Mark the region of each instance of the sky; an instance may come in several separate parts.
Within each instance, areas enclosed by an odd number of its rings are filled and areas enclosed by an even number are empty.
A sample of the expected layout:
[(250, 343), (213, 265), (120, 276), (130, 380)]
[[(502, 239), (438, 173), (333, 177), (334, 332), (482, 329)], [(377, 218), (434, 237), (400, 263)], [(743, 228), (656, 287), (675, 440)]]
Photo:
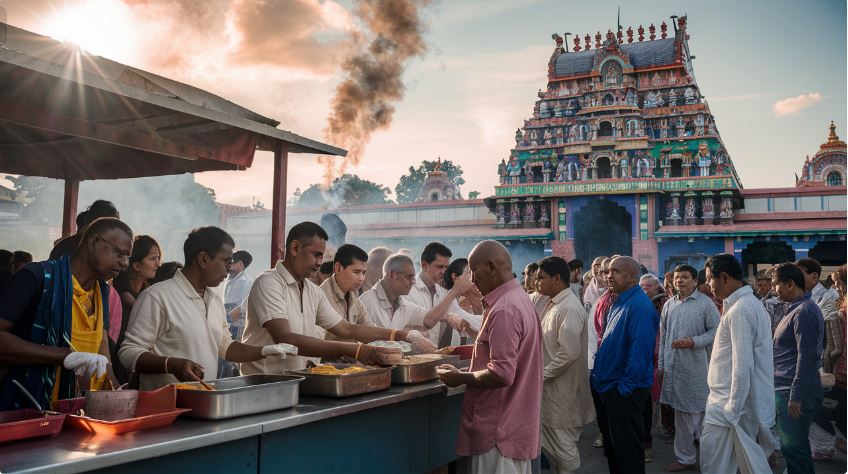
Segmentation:
[[(322, 141), (337, 87), (347, 76), (343, 66), (352, 36), (362, 31), (354, 0), (267, 0), (0, 0), (10, 24), (36, 32), (77, 42), (93, 53), (199, 87), (281, 122), (280, 128)], [(463, 167), (466, 182), (461, 191), (492, 195), (497, 181), (497, 165), (514, 144), (514, 132), (532, 112), (537, 90), (546, 88), (547, 62), (554, 48), (551, 33), (593, 34), (615, 28), (618, 2), (547, 0), (445, 0), (424, 3), (419, 12), (426, 48), (401, 62), (403, 91), (387, 101), (395, 113), (368, 136), (358, 164), (350, 163), (345, 170), (394, 189), (400, 176), (424, 160), (447, 159)], [(651, 0), (621, 4), (622, 28), (669, 22), (669, 15), (687, 15), (695, 78), (715, 117), (719, 131), (745, 188), (792, 186), (806, 155), (813, 155), (827, 136), (830, 120), (835, 121), (839, 136), (846, 139), (846, 2), (841, 0), (772, 0), (692, 2)], [(215, 189), (219, 201), (239, 205), (271, 201), (273, 163), (271, 154), (258, 151), (252, 167), (246, 171), (199, 173), (196, 181)], [(288, 194), (320, 181), (324, 168), (313, 155), (297, 154), (289, 156)]]

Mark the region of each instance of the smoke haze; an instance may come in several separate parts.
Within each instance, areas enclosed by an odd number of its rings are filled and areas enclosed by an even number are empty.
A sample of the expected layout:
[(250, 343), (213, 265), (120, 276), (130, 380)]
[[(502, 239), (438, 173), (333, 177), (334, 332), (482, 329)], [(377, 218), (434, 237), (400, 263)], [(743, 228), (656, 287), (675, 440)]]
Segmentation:
[(424, 35), (425, 26), (419, 15), (421, 9), (429, 4), (430, 0), (359, 0), (355, 7), (355, 16), (362, 24), (363, 30), (352, 32), (352, 44), (341, 66), (345, 77), (337, 87), (332, 103), (332, 109), (324, 135), (328, 142), (348, 150), (347, 159), (337, 164), (335, 157), (319, 156), (319, 160), (325, 167), (324, 183), (328, 187), (336, 176), (343, 175), (348, 165), (358, 165), (373, 132), (386, 128), (391, 124), (395, 110), (395, 104), (402, 99), (405, 89), (402, 76), (405, 69), (411, 59), (422, 56), (428, 50)]

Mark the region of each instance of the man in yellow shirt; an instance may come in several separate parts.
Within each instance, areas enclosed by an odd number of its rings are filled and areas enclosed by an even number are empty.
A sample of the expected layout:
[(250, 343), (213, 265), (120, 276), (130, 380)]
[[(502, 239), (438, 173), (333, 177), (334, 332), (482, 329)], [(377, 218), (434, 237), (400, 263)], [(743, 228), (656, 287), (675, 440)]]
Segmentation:
[(0, 298), (5, 303), (0, 310), (0, 376), (2, 380), (0, 391), (0, 410), (29, 407), (28, 402), (11, 382), (15, 380), (24, 385), (43, 407), (49, 407), (52, 401), (75, 397), (80, 390), (102, 387), (106, 373), (113, 384), (107, 339), (104, 334), (108, 327), (108, 282), (127, 266), (132, 246), (132, 231), (126, 224), (115, 218), (102, 218), (94, 221), (81, 231), (80, 244), (73, 253), (57, 259), (29, 264), (16, 274), (11, 283)]

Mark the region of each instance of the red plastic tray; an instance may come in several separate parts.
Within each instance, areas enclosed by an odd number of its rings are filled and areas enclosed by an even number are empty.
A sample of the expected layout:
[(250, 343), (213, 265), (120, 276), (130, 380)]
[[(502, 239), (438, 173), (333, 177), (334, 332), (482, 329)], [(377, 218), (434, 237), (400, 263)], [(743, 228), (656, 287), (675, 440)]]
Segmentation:
[(30, 409), (20, 409), (0, 412), (0, 443), (37, 437), (48, 436), (56, 436), (60, 431), (66, 418), (66, 414), (54, 415), (45, 415), (36, 410)]
[(453, 355), (459, 355), (461, 360), (471, 359), (473, 353), (474, 345), (462, 345), (460, 346), (456, 346), (451, 353)]
[(173, 384), (154, 391), (140, 391), (135, 417), (123, 420), (111, 421), (97, 420), (84, 416), (72, 415), (85, 406), (85, 398), (80, 398), (58, 401), (57, 410), (68, 414), (67, 418), (69, 425), (95, 434), (119, 434), (169, 425), (182, 413), (190, 411), (190, 409), (176, 408), (176, 391)]

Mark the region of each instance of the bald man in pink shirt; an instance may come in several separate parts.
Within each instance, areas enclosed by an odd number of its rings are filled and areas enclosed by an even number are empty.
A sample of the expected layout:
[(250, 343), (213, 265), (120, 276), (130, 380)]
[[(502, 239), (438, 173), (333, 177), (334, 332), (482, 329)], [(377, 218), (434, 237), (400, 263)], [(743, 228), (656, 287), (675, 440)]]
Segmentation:
[(474, 282), (484, 296), (483, 302), (486, 309), (482, 326), (476, 342), (469, 371), (464, 373), (449, 364), (438, 367), (442, 381), (450, 387), (466, 385), (457, 444), (457, 454), (470, 457), (472, 473), (530, 473), (532, 461), (540, 455), (540, 419), (542, 384), (542, 344), (540, 324), (531, 300), (513, 277), (510, 255), (502, 245), (494, 241), (483, 241), (474, 248), (469, 257), (469, 264)]

